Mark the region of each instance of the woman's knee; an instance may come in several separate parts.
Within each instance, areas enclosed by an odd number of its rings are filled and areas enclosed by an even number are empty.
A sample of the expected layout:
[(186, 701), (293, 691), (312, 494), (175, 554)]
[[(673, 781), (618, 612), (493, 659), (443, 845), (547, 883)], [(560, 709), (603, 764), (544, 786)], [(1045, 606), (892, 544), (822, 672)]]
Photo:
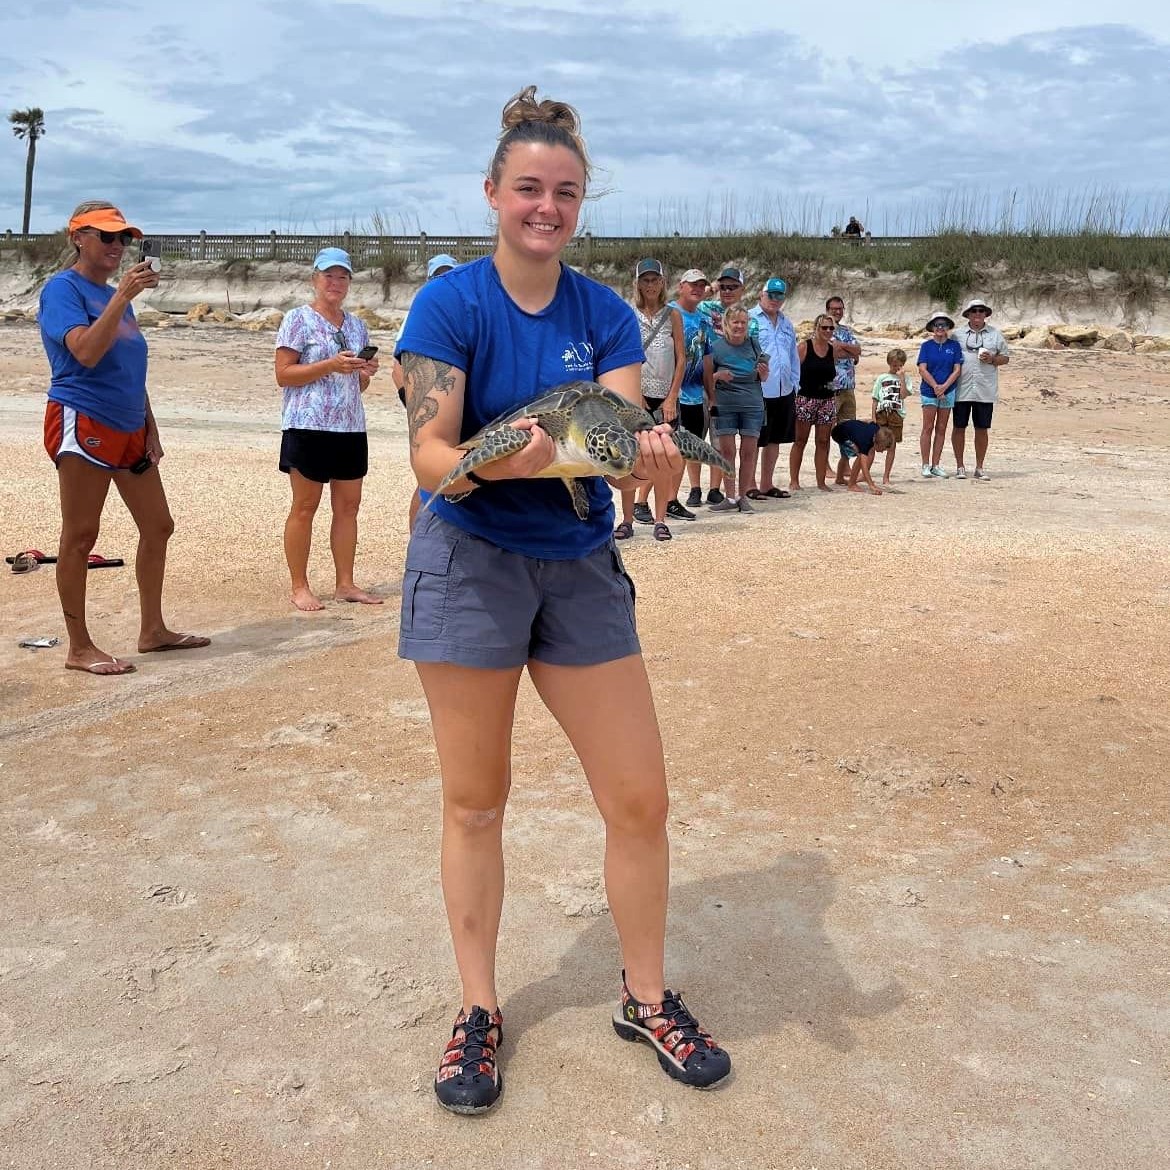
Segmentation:
[(67, 556), (71, 554), (75, 555), (88, 556), (96, 544), (100, 529), (96, 523), (92, 525), (68, 526), (63, 528), (60, 539), (60, 553)]
[(457, 800), (445, 797), (443, 803), (443, 815), (445, 825), (456, 829), (464, 833), (477, 835), (486, 834), (497, 834), (501, 832), (506, 803), (506, 793), (493, 800)]
[(669, 809), (669, 798), (664, 781), (660, 786), (642, 787), (637, 790), (625, 789), (616, 799), (603, 803), (601, 807), (603, 819), (608, 830), (640, 837), (654, 837), (665, 831)]

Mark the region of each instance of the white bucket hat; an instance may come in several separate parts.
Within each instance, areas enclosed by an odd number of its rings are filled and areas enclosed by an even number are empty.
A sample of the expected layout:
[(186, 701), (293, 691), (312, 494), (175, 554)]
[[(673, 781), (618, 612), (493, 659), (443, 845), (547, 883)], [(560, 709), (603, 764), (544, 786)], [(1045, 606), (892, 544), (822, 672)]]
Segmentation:
[(944, 311), (935, 311), (930, 314), (927, 320), (927, 329), (931, 328), (934, 322), (938, 320), (945, 322), (948, 330), (955, 328), (955, 323), (951, 317)]
[(976, 297), (968, 301), (962, 310), (961, 315), (965, 318), (967, 318), (972, 308), (981, 307), (987, 310), (988, 317), (992, 312), (992, 308), (984, 299)]

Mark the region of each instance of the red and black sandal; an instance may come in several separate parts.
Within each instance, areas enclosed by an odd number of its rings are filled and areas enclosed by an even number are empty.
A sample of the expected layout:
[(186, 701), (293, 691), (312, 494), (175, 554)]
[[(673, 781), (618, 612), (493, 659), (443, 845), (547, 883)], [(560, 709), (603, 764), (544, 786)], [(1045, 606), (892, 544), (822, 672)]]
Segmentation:
[(623, 971), (622, 1002), (613, 1014), (613, 1026), (618, 1036), (625, 1040), (646, 1042), (655, 1049), (661, 1067), (672, 1078), (690, 1086), (702, 1089), (714, 1087), (731, 1073), (731, 1058), (700, 1025), (684, 1004), (680, 994), (667, 989), (662, 1002), (657, 1004), (642, 1003), (632, 996), (626, 984)]
[(492, 1014), (477, 1005), (468, 1012), (460, 1011), (453, 1027), (452, 1038), (446, 1047), (434, 1083), (435, 1092), (441, 1106), (452, 1112), (469, 1115), (485, 1113), (495, 1105), (503, 1091), (503, 1080), (496, 1063), (496, 1049), (502, 1041), (502, 1016), (498, 1009)]

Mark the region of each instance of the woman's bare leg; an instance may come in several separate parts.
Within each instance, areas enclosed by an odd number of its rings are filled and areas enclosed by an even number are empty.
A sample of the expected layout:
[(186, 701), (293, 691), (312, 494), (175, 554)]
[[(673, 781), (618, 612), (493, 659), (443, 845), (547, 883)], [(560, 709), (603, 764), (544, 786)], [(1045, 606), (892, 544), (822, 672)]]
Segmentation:
[(499, 1007), (494, 972), (504, 885), (502, 826), (511, 777), (511, 737), (520, 669), (490, 670), (443, 664), (417, 663), (417, 669), (427, 700), (441, 769), (443, 793), (441, 867), (443, 894), (462, 988), (464, 1011), (477, 1005), (491, 1012)]
[(935, 428), (932, 452), (931, 466), (939, 466), (945, 441), (946, 432), (951, 413), (951, 408), (939, 408), (936, 412)]
[(309, 587), (307, 572), (313, 522), (322, 494), (323, 484), (306, 478), (294, 469), (288, 474), (292, 491), (292, 504), (284, 527), (284, 549), (291, 578), (292, 602), (296, 608), (305, 611), (317, 611), (325, 608)]
[(383, 604), (383, 599), (357, 587), (354, 581), (354, 568), (358, 529), (357, 518), (362, 496), (363, 479), (330, 481), (331, 520), (330, 541), (336, 576), (334, 599), (365, 604)]
[(816, 425), (815, 430), (814, 466), (818, 488), (825, 491), (831, 490), (826, 481), (828, 472), (830, 448), (830, 439), (831, 425)]
[(661, 1003), (664, 993), (664, 947), (669, 875), (669, 850), (666, 827), (668, 803), (663, 752), (649, 684), (640, 654), (586, 668), (557, 666), (530, 661), (529, 672), (543, 701), (566, 733), (580, 760), (606, 827), (605, 876), (608, 901), (620, 942), (627, 983), (634, 996), (645, 1003)]
[(790, 449), (789, 458), (790, 481), (789, 490), (794, 491), (802, 490), (799, 480), (800, 470), (811, 429), (810, 423), (797, 419), (795, 423), (795, 437)]
[(920, 451), (922, 464), (927, 467), (932, 466), (931, 459), (931, 449), (935, 428), (937, 412), (937, 407), (923, 405), (922, 410), (922, 421), (920, 439)]
[[(62, 524), (56, 569), (56, 583), (64, 618), (68, 642), (66, 667), (86, 669), (99, 663), (111, 663), (112, 656), (95, 645), (88, 631), (85, 614), (88, 569), (87, 558), (95, 545), (100, 528), (100, 520), (113, 474), (76, 455), (64, 455), (58, 461), (58, 471)], [(124, 673), (124, 668), (111, 664), (107, 669), (97, 668), (92, 673)]]

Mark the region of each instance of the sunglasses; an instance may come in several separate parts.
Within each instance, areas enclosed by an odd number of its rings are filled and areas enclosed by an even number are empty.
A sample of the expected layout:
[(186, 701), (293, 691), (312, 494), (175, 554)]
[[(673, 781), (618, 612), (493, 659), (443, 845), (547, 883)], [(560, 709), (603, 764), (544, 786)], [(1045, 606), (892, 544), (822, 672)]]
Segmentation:
[(825, 331), (832, 332), (836, 326), (830, 325), (823, 325), (817, 327), (819, 331)]
[(739, 284), (720, 284), (717, 286), (719, 291), (724, 292), (738, 291), (742, 286)]
[(343, 351), (349, 348), (349, 344), (341, 328), (334, 331), (333, 338), (335, 342), (339, 347), (339, 351)]
[(973, 334), (969, 331), (965, 344), (965, 349), (970, 352), (976, 352), (982, 348), (984, 344), (985, 329)]
[(782, 300), (786, 297), (784, 293), (768, 292), (765, 297), (770, 300)]
[(89, 228), (80, 230), (81, 234), (97, 235), (102, 243), (108, 245), (116, 241), (123, 246), (129, 246), (135, 237), (131, 231), (111, 232)]

